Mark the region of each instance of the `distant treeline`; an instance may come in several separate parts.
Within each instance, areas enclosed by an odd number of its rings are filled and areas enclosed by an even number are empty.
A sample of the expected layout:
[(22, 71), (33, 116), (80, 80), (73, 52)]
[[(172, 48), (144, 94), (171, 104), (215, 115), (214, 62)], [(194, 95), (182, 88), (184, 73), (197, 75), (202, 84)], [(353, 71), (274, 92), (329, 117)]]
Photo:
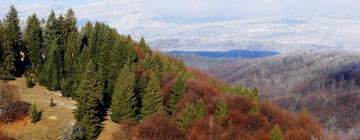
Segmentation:
[(277, 53), (279, 52), (267, 51), (248, 50), (230, 50), (226, 51), (169, 51), (165, 53), (174, 56), (182, 56), (193, 55), (211, 58), (255, 58), (271, 56), (279, 54)]

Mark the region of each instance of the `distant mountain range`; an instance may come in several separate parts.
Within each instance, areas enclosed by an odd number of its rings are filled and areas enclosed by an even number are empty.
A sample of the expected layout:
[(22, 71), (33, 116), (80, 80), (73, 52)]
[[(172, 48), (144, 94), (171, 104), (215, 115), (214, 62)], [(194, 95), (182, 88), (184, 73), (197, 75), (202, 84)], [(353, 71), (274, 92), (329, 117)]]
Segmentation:
[[(131, 34), (136, 40), (143, 36), (148, 40), (152, 47), (161, 50), (189, 50), (193, 51), (200, 50), (232, 50), (236, 49), (259, 50), (269, 50), (282, 52), (295, 49), (309, 49), (329, 51), (335, 50), (350, 51), (359, 51), (360, 37), (360, 19), (348, 18), (314, 16), (312, 17), (270, 17), (254, 19), (248, 19), (233, 21), (204, 22), (194, 23), (176, 23), (169, 21), (159, 19), (150, 13), (146, 11), (144, 7), (139, 0), (116, 0), (112, 1), (102, 1), (86, 5), (70, 7), (74, 9), (79, 20), (78, 22), (81, 27), (87, 20), (95, 21), (97, 20), (105, 22), (116, 28), (120, 32), (124, 34)], [(27, 5), (16, 5), (22, 19), (26, 18), (30, 13), (35, 12), (42, 18), (46, 18), (50, 10), (53, 9), (58, 13), (64, 13), (69, 7), (61, 5), (49, 5), (29, 4)], [(5, 15), (8, 9), (8, 5), (0, 5), (0, 16)]]

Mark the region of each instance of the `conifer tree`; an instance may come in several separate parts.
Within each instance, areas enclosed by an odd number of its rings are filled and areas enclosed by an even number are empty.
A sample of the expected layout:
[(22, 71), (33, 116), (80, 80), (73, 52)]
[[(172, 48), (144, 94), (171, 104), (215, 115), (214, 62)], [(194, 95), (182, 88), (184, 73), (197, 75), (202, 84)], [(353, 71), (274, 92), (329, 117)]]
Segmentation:
[(41, 117), (41, 113), (39, 112), (38, 112), (36, 104), (33, 103), (31, 107), (31, 115), (32, 121), (30, 122), (35, 123), (39, 121), (40, 121)]
[(185, 76), (181, 74), (180, 73), (177, 77), (175, 82), (172, 88), (170, 89), (169, 94), (170, 97), (168, 102), (168, 106), (167, 110), (170, 115), (173, 114), (175, 114), (176, 110), (176, 107), (177, 103), (182, 97), (185, 94), (186, 90), (185, 80)]
[(145, 54), (150, 53), (151, 53), (151, 51), (147, 44), (146, 43), (144, 38), (142, 36), (139, 43), (140, 48), (144, 51)]
[(3, 22), (5, 30), (5, 39), (3, 45), (3, 64), (1, 68), (1, 79), (10, 80), (14, 79), (14, 76), (17, 75), (21, 74), (22, 70), (22, 66), (21, 55), (20, 56), (22, 42), (21, 41), (21, 33), (19, 23), (19, 19), (17, 11), (13, 5), (12, 5)]
[(103, 86), (101, 82), (98, 77), (98, 67), (90, 60), (88, 64), (87, 65), (86, 70), (83, 76), (83, 80), (81, 82), (77, 92), (78, 96), (79, 96), (78, 101), (77, 108), (74, 113), (75, 113), (75, 118), (77, 119), (79, 127), (84, 130), (85, 135), (86, 139), (96, 139), (97, 136), (100, 132), (102, 116), (103, 108)]
[(43, 64), (42, 52), (43, 46), (43, 33), (42, 29), (40, 25), (40, 21), (39, 20), (35, 14), (33, 14), (33, 15), (29, 17), (27, 21), (27, 25), (25, 31), (24, 42), (26, 47), (27, 53), (26, 55), (31, 63), (30, 72), (38, 76), (41, 71), (41, 68)]
[(2, 64), (0, 68), (0, 79), (7, 80), (11, 80), (15, 79), (14, 75), (15, 71), (15, 54), (13, 49), (14, 49), (10, 44), (11, 44), (7, 38), (6, 37), (5, 35), (6, 33), (4, 28), (3, 37), (2, 43), (1, 46), (2, 57), (1, 55), (2, 60)]
[(52, 45), (50, 47), (50, 51), (49, 49), (48, 54), (46, 57), (46, 62), (44, 66), (44, 80), (45, 84), (49, 89), (56, 90), (60, 89), (61, 85), (60, 87), (61, 78), (60, 69), (61, 65), (58, 63), (62, 60), (59, 60), (60, 56), (60, 51), (59, 47), (56, 42), (56, 40), (54, 40)]
[(136, 84), (135, 77), (134, 67), (131, 63), (127, 63), (121, 71), (118, 77), (114, 88), (114, 92), (112, 96), (111, 113), (112, 111), (111, 117), (112, 121), (117, 122), (121, 120), (130, 119), (135, 119), (136, 115), (137, 107), (137, 97), (135, 93), (135, 82)]
[(57, 32), (57, 28), (56, 26), (58, 21), (54, 11), (51, 11), (51, 13), (48, 18), (46, 22), (44, 33), (44, 44), (47, 49), (51, 48), (50, 47), (53, 43), (56, 37)]
[(272, 128), (271, 132), (270, 137), (271, 140), (284, 140), (284, 137), (280, 128), (277, 124)]
[(228, 112), (228, 106), (224, 99), (222, 98), (220, 99), (219, 100), (217, 104), (216, 103), (215, 117), (219, 120), (226, 116), (227, 116)]
[(164, 111), (163, 95), (162, 97), (161, 92), (160, 82), (157, 76), (153, 73), (150, 76), (149, 81), (146, 88), (143, 96), (142, 97), (142, 103), (141, 114), (143, 118), (153, 113), (161, 111)]
[[(4, 41), (4, 36), (5, 32), (4, 34), (4, 29), (2, 21), (0, 19), (0, 70), (3, 70), (1, 69), (2, 67), (3, 58), (4, 54), (3, 56), (4, 45), (3, 47)], [(0, 79), (1, 77), (1, 72), (0, 74)]]
[(201, 100), (196, 103), (187, 104), (183, 110), (182, 110), (177, 118), (177, 122), (181, 128), (187, 130), (196, 120), (201, 119), (205, 119), (205, 118), (207, 114), (205, 105), (203, 101)]

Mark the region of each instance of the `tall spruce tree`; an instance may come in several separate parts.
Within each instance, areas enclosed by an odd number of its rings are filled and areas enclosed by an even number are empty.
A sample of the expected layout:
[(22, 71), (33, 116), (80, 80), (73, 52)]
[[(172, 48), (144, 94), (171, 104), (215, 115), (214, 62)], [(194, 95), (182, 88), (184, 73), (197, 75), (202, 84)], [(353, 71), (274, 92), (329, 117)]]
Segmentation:
[(145, 90), (144, 95), (142, 95), (142, 103), (141, 114), (143, 118), (144, 118), (149, 115), (155, 113), (155, 112), (164, 111), (164, 104), (163, 95), (161, 95), (161, 91), (160, 82), (159, 78), (153, 73), (150, 76), (149, 81)]
[(52, 10), (50, 15), (48, 17), (45, 25), (43, 39), (44, 37), (44, 48), (42, 52), (43, 54), (41, 55), (45, 56), (45, 63), (43, 68), (41, 74), (38, 75), (37, 79), (39, 79), (40, 84), (45, 85), (47, 86), (49, 82), (52, 79), (46, 79), (50, 76), (47, 69), (51, 68), (48, 66), (53, 62), (49, 62), (49, 60), (52, 60), (48, 58), (52, 55), (49, 54), (54, 51), (54, 46), (52, 51), (50, 46), (57, 45), (56, 41), (57, 35), (56, 37), (57, 32), (57, 28), (56, 25), (58, 21), (54, 11)]
[(173, 86), (170, 90), (169, 93), (169, 97), (170, 97), (168, 102), (167, 111), (170, 115), (173, 114), (175, 114), (176, 110), (176, 107), (177, 103), (182, 97), (185, 93), (186, 92), (185, 77), (183, 74), (179, 74), (177, 77), (175, 82)]
[(61, 85), (60, 86), (61, 78), (60, 70), (61, 65), (58, 63), (61, 63), (62, 60), (60, 58), (61, 53), (60, 48), (56, 42), (56, 39), (55, 39), (50, 47), (50, 48), (46, 57), (46, 62), (44, 66), (44, 76), (43, 74), (44, 79), (44, 83), (48, 88), (52, 90), (56, 90), (60, 89)]
[[(4, 34), (4, 29), (2, 21), (0, 19), (0, 70), (3, 70), (1, 69), (2, 65), (3, 59), (4, 54), (3, 56), (4, 44), (3, 46), (4, 42), (4, 36), (5, 32)], [(1, 72), (0, 74), (0, 79), (1, 77)]]
[(74, 113), (79, 125), (84, 131), (86, 139), (93, 140), (91, 139), (96, 139), (97, 135), (100, 133), (101, 127), (102, 113), (104, 109), (103, 106), (103, 87), (102, 83), (99, 79), (98, 75), (99, 75), (98, 68), (91, 59), (87, 65), (86, 70), (83, 76), (83, 80), (81, 82), (77, 92), (78, 96), (79, 96), (78, 101), (77, 108)]
[(57, 29), (56, 31), (57, 27), (56, 26), (58, 21), (54, 11), (51, 11), (51, 13), (48, 17), (46, 23), (44, 33), (44, 44), (47, 49), (51, 48), (50, 47), (54, 41), (56, 37)]
[(23, 71), (21, 57), (22, 57), (20, 53), (22, 49), (21, 34), (19, 23), (20, 22), (17, 11), (13, 5), (12, 5), (3, 22), (5, 29), (5, 38), (3, 54), (3, 61), (1, 78), (4, 79), (9, 80), (14, 79), (15, 74), (16, 75), (20, 75)]
[(145, 54), (151, 53), (151, 51), (147, 44), (146, 43), (144, 38), (142, 36), (139, 43), (140, 48), (143, 50)]
[(65, 16), (64, 30), (63, 28), (65, 35), (65, 39), (64, 62), (64, 74), (61, 85), (61, 89), (63, 96), (68, 97), (75, 97), (76, 79), (76, 61), (73, 60), (76, 60), (79, 56), (81, 51), (79, 40), (79, 34), (77, 30), (77, 25), (76, 27), (77, 21), (74, 11), (70, 8)]
[(43, 63), (42, 53), (43, 45), (43, 32), (39, 20), (35, 14), (32, 14), (34, 15), (28, 17), (27, 21), (27, 25), (25, 31), (24, 41), (26, 48), (26, 58), (29, 58), (30, 63), (31, 62), (29, 71), (37, 76), (36, 77), (40, 74)]
[(135, 77), (136, 77), (134, 69), (135, 69), (134, 65), (131, 63), (127, 63), (121, 71), (118, 77), (114, 88), (114, 92), (112, 96), (111, 112), (112, 112), (111, 116), (111, 120), (118, 123), (119, 121), (129, 119), (135, 119), (137, 110), (137, 97), (135, 91), (135, 87), (136, 81)]

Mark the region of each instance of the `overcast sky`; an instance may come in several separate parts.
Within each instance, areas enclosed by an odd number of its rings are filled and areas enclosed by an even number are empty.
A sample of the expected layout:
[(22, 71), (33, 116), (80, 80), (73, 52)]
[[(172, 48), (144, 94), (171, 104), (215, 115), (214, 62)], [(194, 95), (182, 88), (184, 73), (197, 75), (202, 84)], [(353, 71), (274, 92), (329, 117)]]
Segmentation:
[[(228, 20), (250, 18), (255, 18), (273, 16), (307, 16), (318, 15), (356, 18), (360, 17), (360, 0), (116, 0), (126, 3), (130, 1), (141, 3), (146, 12), (151, 13), (155, 18), (169, 20), (224, 20)], [(39, 4), (53, 5), (74, 6), (84, 5), (98, 2), (103, 0), (1, 0), (0, 4), (5, 5), (15, 4), (16, 5)], [(113, 13), (117, 11), (109, 11)], [(112, 0), (105, 0), (108, 1)]]

